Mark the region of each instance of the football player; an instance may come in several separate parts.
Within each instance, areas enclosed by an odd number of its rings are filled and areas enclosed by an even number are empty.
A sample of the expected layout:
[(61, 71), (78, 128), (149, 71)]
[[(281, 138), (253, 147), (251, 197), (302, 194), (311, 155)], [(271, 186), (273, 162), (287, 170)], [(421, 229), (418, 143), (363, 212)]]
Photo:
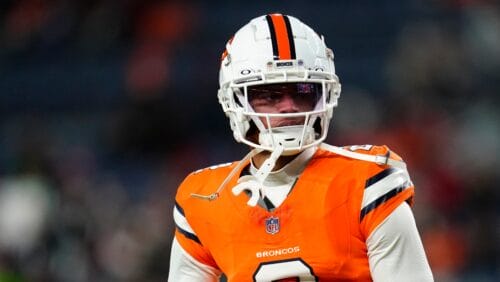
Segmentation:
[(411, 209), (414, 187), (404, 163), (400, 157), (385, 146), (369, 145), (340, 147), (324, 144), (333, 111), (341, 92), (341, 87), (334, 68), (333, 53), (325, 44), (324, 38), (295, 17), (279, 14), (269, 14), (253, 19), (239, 30), (227, 43), (221, 59), (218, 98), (223, 110), (227, 116), (236, 141), (246, 144), (252, 149), (242, 160), (199, 170), (190, 174), (178, 188), (174, 210), (176, 229), (172, 245), (169, 277), (169, 281), (217, 281), (223, 273), (229, 281), (434, 281), (431, 273)]

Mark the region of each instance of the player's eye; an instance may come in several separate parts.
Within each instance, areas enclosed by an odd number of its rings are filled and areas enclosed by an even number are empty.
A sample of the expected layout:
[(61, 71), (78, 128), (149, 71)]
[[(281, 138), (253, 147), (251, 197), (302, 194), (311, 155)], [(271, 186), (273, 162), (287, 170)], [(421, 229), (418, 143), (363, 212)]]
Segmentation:
[(283, 92), (271, 89), (251, 89), (248, 93), (248, 99), (250, 103), (261, 102), (274, 102), (278, 101), (282, 98), (283, 94)]
[(315, 105), (321, 95), (321, 85), (313, 83), (284, 83), (280, 84), (258, 85), (248, 87), (248, 102), (254, 106), (259, 105), (271, 105), (280, 101), (284, 95), (289, 95), (294, 101), (308, 104)]

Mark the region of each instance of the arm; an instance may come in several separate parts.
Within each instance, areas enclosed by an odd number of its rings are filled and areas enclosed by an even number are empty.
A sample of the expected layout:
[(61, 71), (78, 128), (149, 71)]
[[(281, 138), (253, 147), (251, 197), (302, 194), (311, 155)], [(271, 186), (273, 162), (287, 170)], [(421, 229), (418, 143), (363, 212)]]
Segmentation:
[(181, 246), (175, 237), (172, 243), (170, 262), (169, 276), (168, 281), (175, 282), (182, 282), (205, 281), (219, 281), (220, 271), (214, 268), (199, 262), (189, 255)]
[(378, 226), (367, 239), (368, 254), (371, 273), (374, 281), (377, 282), (382, 281), (386, 282), (393, 281), (409, 281), (422, 282), (433, 281), (432, 273), (427, 261), (426, 257), (416, 225), (411, 209), (407, 203), (402, 203), (389, 215), (387, 219)]

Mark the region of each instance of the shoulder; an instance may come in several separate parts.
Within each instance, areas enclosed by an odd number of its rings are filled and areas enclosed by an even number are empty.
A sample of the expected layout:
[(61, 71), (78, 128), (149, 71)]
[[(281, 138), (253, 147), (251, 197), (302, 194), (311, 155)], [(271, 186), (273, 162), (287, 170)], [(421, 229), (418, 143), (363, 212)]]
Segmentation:
[(189, 174), (182, 182), (179, 186), (175, 197), (174, 218), (176, 225), (187, 232), (189, 238), (198, 238), (198, 236), (203, 236), (205, 228), (205, 223), (211, 221), (215, 218), (219, 218), (223, 217), (223, 213), (227, 211), (228, 202), (226, 197), (211, 197), (217, 194), (222, 184), (237, 164), (237, 162), (211, 166), (206, 168), (200, 169)]
[(318, 149), (312, 160), (308, 166), (313, 166), (318, 170), (324, 170), (329, 171), (341, 169), (353, 176), (360, 177), (370, 177), (386, 169), (397, 170), (397, 169), (406, 171), (406, 165), (400, 156), (385, 145), (352, 145), (340, 147), (330, 145), (323, 143)]
[(360, 166), (368, 164), (375, 164), (379, 166), (386, 165), (399, 168), (406, 169), (406, 165), (400, 156), (384, 145), (380, 146), (368, 145), (353, 145), (341, 147), (333, 146), (324, 143), (320, 145), (317, 156), (337, 157), (337, 159), (342, 159), (351, 161), (351, 163), (355, 163)]
[(407, 201), (411, 204), (414, 192), (414, 188), (405, 164), (400, 156), (385, 145), (353, 145), (341, 147), (327, 145), (319, 147), (318, 157), (328, 161), (320, 161), (328, 172), (333, 174), (338, 173), (347, 183), (351, 183), (347, 189), (355, 201), (356, 210), (360, 212), (359, 219), (362, 220), (368, 215), (373, 213), (377, 209), (384, 208), (390, 204), (390, 207), (385, 211), (389, 211), (402, 202)]
[(189, 174), (185, 178), (181, 183), (178, 188), (177, 193), (177, 199), (181, 199), (186, 197), (190, 197), (191, 193), (204, 194), (209, 194), (215, 192), (219, 185), (225, 178), (229, 173), (234, 166), (236, 162), (229, 162), (211, 166), (194, 171)]
[(348, 145), (340, 147), (337, 147), (326, 144), (322, 144), (318, 151), (328, 154), (338, 154), (338, 148), (346, 151), (375, 156), (386, 156), (390, 158), (395, 160), (402, 161), (402, 159), (400, 155), (392, 150), (386, 145), (373, 145), (369, 144), (359, 145)]
[[(412, 205), (414, 196), (414, 186), (406, 167), (400, 155), (393, 151), (387, 145), (351, 145), (342, 147), (341, 150), (337, 150), (338, 147), (323, 147), (330, 154), (341, 154), (348, 159), (351, 157), (355, 161), (346, 161), (351, 164), (348, 170), (356, 176), (358, 185), (354, 188), (351, 195), (356, 195), (355, 208), (359, 213), (357, 217), (362, 227), (364, 234), (368, 235), (382, 222), (399, 206), (403, 203), (406, 202)], [(351, 152), (356, 154), (345, 154), (342, 152)]]
[(338, 155), (349, 160), (355, 160), (351, 164), (350, 170), (356, 170), (356, 175), (362, 178), (364, 185), (363, 189), (374, 187), (379, 187), (380, 185), (373, 186), (376, 183), (384, 183), (389, 182), (387, 179), (395, 179), (395, 181), (390, 182), (389, 187), (396, 183), (407, 183), (411, 182), (405, 165), (400, 155), (391, 150), (387, 145), (350, 145), (345, 147), (322, 146), (320, 149), (327, 154)]
[(397, 153), (392, 150), (386, 145), (350, 145), (350, 146), (343, 147), (348, 150), (353, 151), (360, 153), (364, 153), (372, 155), (383, 155), (388, 157), (391, 159), (402, 161), (402, 157)]

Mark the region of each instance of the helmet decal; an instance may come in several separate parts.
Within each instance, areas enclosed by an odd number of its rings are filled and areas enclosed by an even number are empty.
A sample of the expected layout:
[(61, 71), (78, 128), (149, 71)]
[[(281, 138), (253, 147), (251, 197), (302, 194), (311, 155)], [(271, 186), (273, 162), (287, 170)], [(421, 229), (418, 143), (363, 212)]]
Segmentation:
[[(220, 62), (221, 60), (221, 64), (224, 60), (228, 55), (227, 46), (226, 48), (221, 55)], [(226, 45), (230, 45), (231, 44), (234, 37), (234, 34), (228, 41)]]

